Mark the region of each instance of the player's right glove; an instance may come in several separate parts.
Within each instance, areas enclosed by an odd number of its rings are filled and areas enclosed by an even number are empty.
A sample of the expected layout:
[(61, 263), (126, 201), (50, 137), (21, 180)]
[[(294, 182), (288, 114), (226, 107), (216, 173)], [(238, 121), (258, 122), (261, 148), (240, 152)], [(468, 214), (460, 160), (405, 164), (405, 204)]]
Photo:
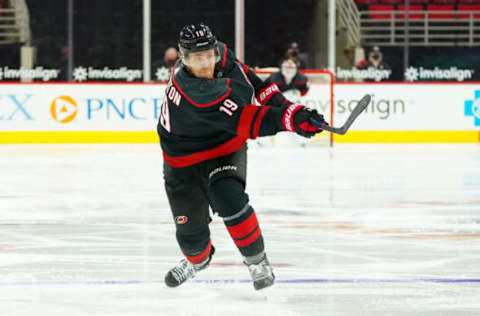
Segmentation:
[(282, 123), (286, 131), (295, 132), (300, 135), (309, 138), (322, 131), (320, 127), (311, 123), (310, 120), (312, 119), (323, 124), (328, 125), (328, 124), (324, 119), (323, 115), (318, 113), (315, 109), (308, 108), (303, 105), (291, 104), (285, 108), (282, 117)]

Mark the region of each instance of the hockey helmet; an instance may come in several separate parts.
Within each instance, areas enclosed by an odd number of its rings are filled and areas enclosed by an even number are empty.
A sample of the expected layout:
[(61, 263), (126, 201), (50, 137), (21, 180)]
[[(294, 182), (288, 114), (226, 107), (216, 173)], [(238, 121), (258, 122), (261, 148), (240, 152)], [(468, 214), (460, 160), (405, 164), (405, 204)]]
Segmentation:
[(208, 26), (203, 23), (193, 24), (185, 25), (181, 30), (179, 36), (179, 41), (178, 45), (179, 47), (180, 57), (185, 64), (185, 59), (189, 53), (212, 49), (214, 49), (216, 57), (216, 63), (220, 60), (219, 54), (217, 46), (217, 40), (216, 38)]

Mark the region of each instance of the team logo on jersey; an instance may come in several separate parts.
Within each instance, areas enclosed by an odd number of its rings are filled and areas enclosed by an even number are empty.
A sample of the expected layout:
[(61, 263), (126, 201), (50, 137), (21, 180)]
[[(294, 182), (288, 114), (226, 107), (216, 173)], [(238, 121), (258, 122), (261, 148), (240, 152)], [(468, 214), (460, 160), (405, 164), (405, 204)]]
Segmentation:
[(474, 125), (476, 126), (480, 126), (480, 90), (475, 90), (474, 99), (472, 100), (466, 100), (464, 103), (464, 114), (467, 116), (473, 116), (474, 118)]
[(188, 217), (186, 216), (178, 216), (175, 218), (175, 222), (178, 224), (184, 224), (188, 221)]
[(51, 114), (54, 120), (60, 123), (68, 123), (72, 121), (76, 116), (78, 112), (78, 107), (76, 101), (72, 98), (68, 96), (59, 96), (52, 101), (51, 108)]

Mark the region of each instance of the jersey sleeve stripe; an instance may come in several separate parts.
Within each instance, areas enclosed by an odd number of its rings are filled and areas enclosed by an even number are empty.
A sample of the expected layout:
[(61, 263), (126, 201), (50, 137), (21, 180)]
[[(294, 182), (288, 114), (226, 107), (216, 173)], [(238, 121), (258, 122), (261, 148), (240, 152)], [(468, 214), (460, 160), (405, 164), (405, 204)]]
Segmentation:
[(175, 79), (175, 77), (173, 74), (172, 79), (172, 80), (175, 86), (180, 93), (193, 105), (197, 107), (203, 108), (208, 107), (214, 105), (218, 103), (230, 95), (231, 91), (230, 84), (230, 80), (231, 79), (227, 78), (227, 83), (228, 90), (224, 95), (213, 101), (205, 104), (200, 104), (195, 102), (190, 98), (186, 95), (186, 94), (180, 87), (177, 83)]
[(253, 122), (254, 116), (257, 111), (260, 107), (253, 105), (248, 105), (243, 108), (237, 129), (237, 135), (243, 136), (249, 138), (251, 138), (250, 134), (250, 130)]
[(226, 59), (227, 53), (227, 48), (226, 44), (223, 44), (224, 50), (223, 54), (222, 67), (225, 67), (226, 66), (226, 62), (227, 58)]
[[(250, 138), (254, 139), (255, 138), (254, 135), (254, 128), (255, 124), (252, 124), (250, 128), (250, 134), (252, 137)], [(255, 114), (253, 118), (252, 122), (256, 122), (257, 118), (261, 111), (261, 107)]]
[(254, 88), (249, 78), (248, 77), (247, 73), (245, 71), (245, 67), (247, 67), (248, 69), (248, 67), (244, 65), (242, 67), (242, 63), (238, 61), (236, 63), (239, 68), (245, 79), (252, 87), (253, 88)]
[(253, 137), (253, 138), (257, 138), (258, 137), (262, 119), (269, 108), (269, 106), (263, 106), (261, 108), (254, 124)]
[(245, 64), (239, 60), (237, 58), (237, 62), (241, 67), (244, 73), (247, 74), (249, 70), (249, 67)]

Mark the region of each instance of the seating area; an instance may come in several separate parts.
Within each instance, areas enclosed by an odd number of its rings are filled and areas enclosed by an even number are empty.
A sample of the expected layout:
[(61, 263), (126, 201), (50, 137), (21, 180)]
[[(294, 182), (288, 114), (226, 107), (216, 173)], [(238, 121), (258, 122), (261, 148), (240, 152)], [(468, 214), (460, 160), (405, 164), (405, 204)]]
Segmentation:
[[(374, 46), (401, 46), (408, 40), (409, 46), (464, 46), (469, 47), (480, 46), (480, 0), (409, 0), (408, 12), (406, 12), (405, 0), (354, 0), (359, 10), (361, 41), (363, 45)], [(405, 24), (407, 17), (409, 22)]]
[[(421, 20), (425, 19), (434, 20), (448, 20), (457, 19), (461, 20), (476, 19), (480, 19), (480, 0), (409, 0), (409, 8), (408, 19), (415, 20)], [(358, 7), (359, 11), (369, 11), (369, 19), (378, 20), (389, 20), (393, 18), (400, 19), (405, 19), (405, 13), (397, 12), (405, 10), (405, 0), (355, 0)]]
[(8, 0), (0, 0), (0, 16), (1, 18), (4, 14), (2, 9), (5, 9), (9, 7)]

